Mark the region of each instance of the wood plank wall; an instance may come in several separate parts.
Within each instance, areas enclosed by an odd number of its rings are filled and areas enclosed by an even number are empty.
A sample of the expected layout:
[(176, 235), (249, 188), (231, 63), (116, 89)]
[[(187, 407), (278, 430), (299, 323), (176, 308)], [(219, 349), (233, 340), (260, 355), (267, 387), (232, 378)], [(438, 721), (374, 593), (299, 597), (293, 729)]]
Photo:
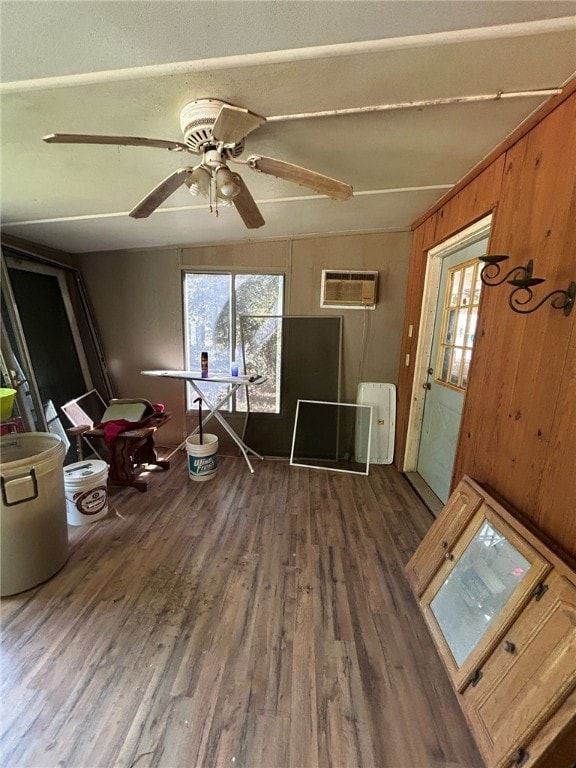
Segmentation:
[[(452, 482), (453, 488), (466, 473), (485, 485), (571, 556), (576, 557), (576, 309), (569, 318), (547, 304), (531, 315), (517, 315), (508, 307), (509, 285), (483, 289), (469, 388), (466, 395)], [(532, 120), (530, 129), (514, 141), (508, 140), (486, 165), (452, 196), (417, 223), (414, 232), (399, 375), (396, 456), (396, 466), (403, 468), (427, 251), (492, 211), (494, 215), (489, 252), (509, 254), (509, 266), (524, 264), (533, 257), (535, 276), (546, 278), (546, 283), (537, 289), (538, 296), (559, 288), (565, 289), (576, 279), (576, 97), (574, 80), (560, 97)]]

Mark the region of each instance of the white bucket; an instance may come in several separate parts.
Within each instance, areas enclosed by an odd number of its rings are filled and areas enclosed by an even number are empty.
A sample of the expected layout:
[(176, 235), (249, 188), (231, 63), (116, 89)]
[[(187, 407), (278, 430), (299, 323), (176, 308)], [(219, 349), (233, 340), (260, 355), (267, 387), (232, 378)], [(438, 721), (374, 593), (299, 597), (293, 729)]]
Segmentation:
[(217, 474), (217, 464), (218, 436), (211, 434), (203, 434), (203, 444), (200, 444), (200, 437), (197, 433), (188, 437), (186, 441), (186, 446), (188, 457), (189, 478), (198, 481), (204, 481), (212, 479)]
[(108, 509), (107, 478), (108, 474), (108, 466), (105, 461), (89, 460), (69, 465), (64, 468), (64, 481), (66, 501), (67, 520), (69, 525), (78, 526), (94, 522), (106, 516)]
[(68, 536), (62, 467), (66, 450), (62, 438), (50, 433), (35, 432), (6, 435), (0, 439), (1, 461), (0, 465), (1, 487), (0, 522), (0, 595), (5, 596), (15, 594), (36, 586), (54, 575), (65, 563), (68, 557)]

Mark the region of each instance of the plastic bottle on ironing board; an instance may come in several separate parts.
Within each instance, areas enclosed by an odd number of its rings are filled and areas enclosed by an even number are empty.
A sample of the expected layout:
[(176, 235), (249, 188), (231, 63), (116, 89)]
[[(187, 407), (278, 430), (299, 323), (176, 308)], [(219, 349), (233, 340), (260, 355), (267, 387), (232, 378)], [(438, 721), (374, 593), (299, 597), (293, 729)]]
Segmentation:
[(203, 378), (207, 378), (208, 376), (208, 353), (206, 352), (202, 352), (201, 355), (201, 377)]

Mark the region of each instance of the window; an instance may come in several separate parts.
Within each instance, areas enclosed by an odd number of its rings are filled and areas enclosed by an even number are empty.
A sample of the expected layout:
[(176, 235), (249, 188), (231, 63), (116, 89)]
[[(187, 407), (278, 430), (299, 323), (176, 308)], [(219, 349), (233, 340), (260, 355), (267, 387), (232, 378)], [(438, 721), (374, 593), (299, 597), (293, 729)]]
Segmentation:
[(477, 259), (460, 265), (449, 270), (443, 311), (442, 330), (438, 353), (436, 381), (463, 390), (467, 388), (469, 369), (476, 328), (481, 285), (479, 265)]
[[(270, 323), (270, 315), (283, 315), (284, 276), (280, 274), (252, 274), (228, 272), (208, 273), (186, 272), (184, 278), (185, 351), (187, 370), (200, 370), (200, 358), (203, 351), (208, 352), (210, 373), (221, 373), (229, 375), (232, 361), (238, 361), (242, 373), (244, 362), (242, 356), (242, 333), (251, 337), (244, 339), (244, 344), (250, 351), (245, 362), (246, 372), (266, 375), (269, 381), (250, 390), (250, 411), (279, 413), (280, 383), (280, 341), (276, 323)], [(233, 411), (247, 411), (245, 388), (240, 388), (234, 400), (223, 407)], [(207, 390), (214, 402), (229, 390), (226, 384), (206, 383)], [(190, 391), (188, 391), (188, 409), (194, 408)]]

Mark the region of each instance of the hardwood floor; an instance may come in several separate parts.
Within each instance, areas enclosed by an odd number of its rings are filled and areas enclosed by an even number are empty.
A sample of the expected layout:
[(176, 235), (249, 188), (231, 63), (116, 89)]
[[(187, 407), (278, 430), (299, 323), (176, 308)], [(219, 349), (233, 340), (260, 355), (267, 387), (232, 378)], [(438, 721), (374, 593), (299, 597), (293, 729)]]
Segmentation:
[(205, 484), (188, 480), (185, 458), (179, 455), (169, 472), (154, 474), (145, 495), (127, 487), (111, 495), (109, 517), (90, 525), (70, 529), (70, 559), (62, 571), (42, 586), (2, 601), (2, 662), (1, 765), (5, 768), (192, 768), (317, 768), (481, 768), (482, 762), (403, 574), (403, 567), (433, 520), (407, 483), (392, 467), (373, 466), (369, 477), (295, 468), (282, 461), (259, 462), (251, 476), (242, 459), (221, 458), (217, 477)]

